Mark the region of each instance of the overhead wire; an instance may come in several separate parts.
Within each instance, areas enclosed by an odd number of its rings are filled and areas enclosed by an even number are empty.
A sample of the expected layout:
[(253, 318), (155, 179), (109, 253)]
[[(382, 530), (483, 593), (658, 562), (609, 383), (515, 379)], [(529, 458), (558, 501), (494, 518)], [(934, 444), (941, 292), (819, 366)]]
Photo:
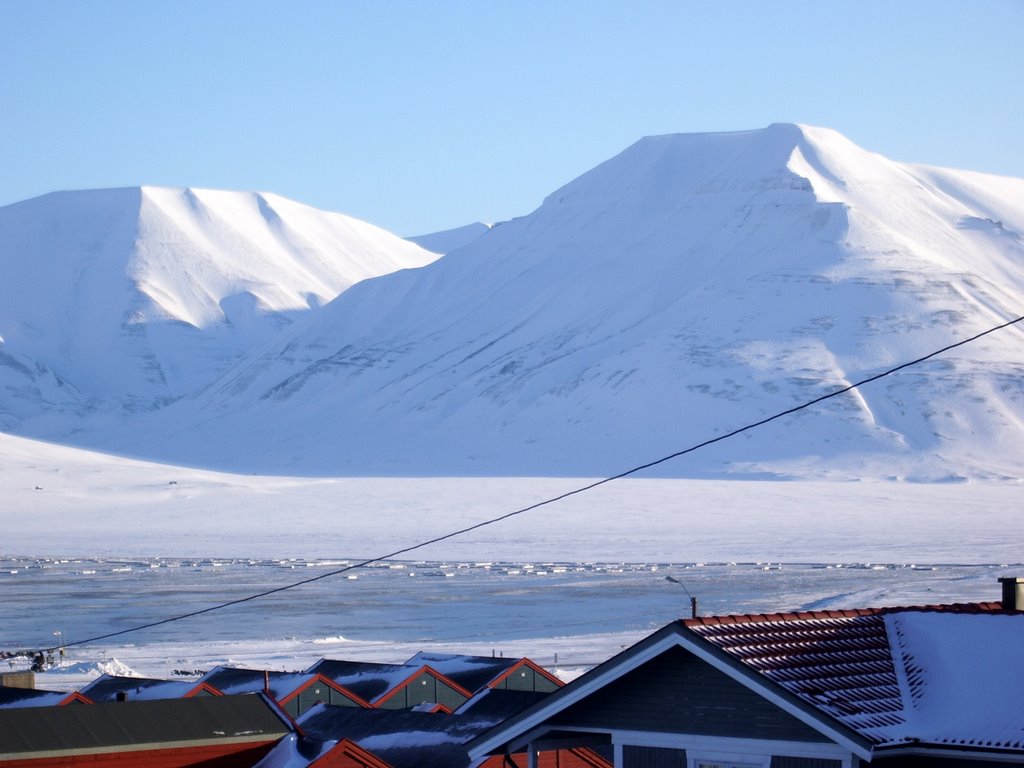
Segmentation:
[(256, 600), (381, 562), (481, 529), (592, 490), (606, 484), (625, 478), (760, 427), (929, 360), (937, 356), (1024, 321), (1024, 316), (1020, 316), (948, 345), (915, 359), (890, 368), (790, 408), (675, 452), (607, 477), (594, 481), (543, 500), (444, 534), (299, 581), (178, 615), (57, 646), (43, 648), (42, 653), (51, 653), (60, 649), (89, 644), (195, 617)]

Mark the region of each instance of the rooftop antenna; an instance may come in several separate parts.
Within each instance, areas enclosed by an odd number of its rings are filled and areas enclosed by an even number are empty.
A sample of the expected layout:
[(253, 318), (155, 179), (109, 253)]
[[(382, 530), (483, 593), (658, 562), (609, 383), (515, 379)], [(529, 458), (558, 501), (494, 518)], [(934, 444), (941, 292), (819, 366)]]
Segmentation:
[(690, 599), (691, 611), (691, 617), (696, 619), (698, 615), (697, 598), (689, 592), (684, 583), (670, 575), (666, 575), (665, 580), (678, 585), (682, 587)]

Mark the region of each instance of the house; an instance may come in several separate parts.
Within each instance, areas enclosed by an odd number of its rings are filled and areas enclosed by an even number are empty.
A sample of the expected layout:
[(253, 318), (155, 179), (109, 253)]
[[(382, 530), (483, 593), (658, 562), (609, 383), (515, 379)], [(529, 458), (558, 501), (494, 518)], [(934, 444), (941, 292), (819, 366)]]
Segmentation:
[[(31, 689), (35, 688), (35, 673), (29, 669), (9, 672), (0, 672), (0, 687), (24, 688)], [(15, 654), (8, 652), (0, 652), (0, 658), (7, 659), (19, 658)]]
[(404, 663), (408, 666), (428, 666), (474, 694), (485, 688), (514, 690), (549, 693), (562, 686), (563, 682), (529, 659), (462, 655), (431, 652), (420, 652)]
[(198, 682), (227, 694), (264, 692), (280, 705), (290, 717), (297, 717), (316, 704), (324, 703), (340, 707), (369, 708), (370, 704), (361, 697), (319, 673), (293, 673), (219, 666), (206, 673)]
[(0, 768), (120, 768), (124, 766), (158, 766), (162, 768), (176, 768), (201, 764), (205, 768), (247, 768), (259, 760), (281, 739), (295, 730), (290, 722), (271, 700), (260, 694), (234, 696), (206, 696), (148, 701), (101, 703), (84, 706), (43, 706), (0, 710)]
[[(359, 710), (319, 706), (310, 710), (295, 722), (299, 733), (283, 740), (258, 764), (256, 768), (379, 768), (505, 768), (508, 764), (502, 756), (471, 761), (465, 746), (467, 742), (494, 726), (499, 721), (489, 717), (384, 709)], [(562, 750), (545, 754), (542, 765), (546, 768), (608, 768), (609, 764), (599, 756), (586, 750)]]
[(1024, 652), (1024, 602), (1016, 594), (1024, 580), (1010, 580), (1002, 603), (990, 603), (696, 618), (674, 622), (467, 744), (472, 759), (527, 750), (531, 767), (537, 764), (537, 752), (553, 745), (612, 746), (616, 768), (851, 768), (862, 765), (967, 767), (1024, 765)]
[(426, 702), (440, 704), (450, 711), (459, 707), (472, 696), (471, 692), (428, 665), (387, 664), (325, 659), (321, 659), (309, 668), (306, 672), (322, 674), (338, 685), (355, 694), (376, 708), (398, 709), (411, 708)]

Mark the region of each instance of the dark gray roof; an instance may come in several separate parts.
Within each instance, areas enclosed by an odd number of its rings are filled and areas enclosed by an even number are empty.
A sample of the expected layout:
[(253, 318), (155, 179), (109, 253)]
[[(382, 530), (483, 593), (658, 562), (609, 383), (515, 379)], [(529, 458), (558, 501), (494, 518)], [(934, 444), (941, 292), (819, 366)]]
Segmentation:
[(551, 693), (543, 692), (523, 691), (485, 688), (456, 710), (457, 715), (472, 715), (477, 717), (490, 719), (495, 724), (499, 723), (546, 698)]
[(223, 666), (218, 666), (208, 671), (200, 680), (226, 694), (249, 693), (263, 692), (265, 683), (269, 679), (271, 683), (287, 673)]
[(297, 723), (309, 739), (320, 742), (349, 739), (397, 768), (459, 768), (470, 764), (464, 744), (493, 726), (493, 720), (466, 715), (417, 712), (409, 710), (382, 710), (318, 705), (299, 718)]
[(305, 671), (309, 673), (320, 673), (368, 702), (374, 702), (398, 686), (417, 672), (418, 667), (396, 664), (387, 664), (325, 659), (321, 659)]
[(40, 707), (0, 710), (0, 760), (6, 756), (28, 758), (34, 753), (77, 750), (84, 751), (114, 747), (158, 747), (169, 742), (211, 744), (221, 741), (260, 743), (277, 739), (293, 730), (275, 705), (261, 695), (199, 697), (150, 701), (103, 703), (78, 706)]
[(96, 703), (116, 701), (118, 693), (124, 693), (127, 699), (131, 701), (138, 700), (180, 698), (193, 689), (197, 684), (193, 682), (134, 677), (119, 676), (104, 674), (78, 691)]
[(315, 673), (288, 672), (250, 669), (220, 666), (211, 670), (199, 680), (208, 684), (225, 694), (256, 693), (264, 691), (265, 685), (269, 684), (269, 693), (276, 701), (281, 701), (315, 678)]
[(406, 665), (416, 667), (427, 665), (457, 683), (470, 692), (476, 692), (492, 683), (505, 672), (520, 663), (522, 659), (513, 658), (478, 656), (424, 652), (420, 652), (407, 661)]

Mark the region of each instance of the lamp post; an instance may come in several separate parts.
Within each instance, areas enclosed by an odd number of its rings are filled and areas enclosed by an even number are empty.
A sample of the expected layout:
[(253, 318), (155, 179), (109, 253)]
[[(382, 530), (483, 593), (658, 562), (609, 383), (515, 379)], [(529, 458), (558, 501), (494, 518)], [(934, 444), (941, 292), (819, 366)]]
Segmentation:
[(691, 611), (691, 617), (696, 618), (698, 614), (697, 603), (697, 598), (689, 593), (689, 592), (684, 583), (670, 575), (666, 575), (665, 580), (678, 585), (682, 587), (690, 599)]
[(60, 630), (55, 630), (52, 634), (58, 638), (58, 669), (62, 664), (64, 653), (64, 641), (63, 632)]

